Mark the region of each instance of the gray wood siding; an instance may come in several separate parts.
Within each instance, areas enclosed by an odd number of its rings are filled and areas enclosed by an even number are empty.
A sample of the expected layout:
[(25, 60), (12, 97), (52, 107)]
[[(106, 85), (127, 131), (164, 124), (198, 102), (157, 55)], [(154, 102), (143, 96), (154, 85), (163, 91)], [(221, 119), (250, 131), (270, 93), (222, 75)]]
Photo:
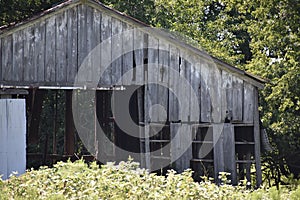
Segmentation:
[[(1, 37), (0, 48), (0, 84), (11, 85), (72, 86), (79, 68), (89, 53), (99, 44), (105, 41), (105, 45), (96, 56), (98, 58), (88, 58), (87, 62), (92, 66), (87, 68), (79, 83), (86, 84), (99, 80), (99, 86), (124, 85), (134, 84), (139, 85), (154, 82), (162, 85), (152, 84), (146, 86), (145, 100), (149, 107), (155, 104), (161, 104), (166, 111), (156, 112), (153, 116), (145, 118), (153, 122), (164, 122), (166, 112), (169, 121), (221, 123), (228, 117), (232, 122), (243, 123), (253, 123), (254, 86), (242, 77), (224, 69), (201, 57), (179, 45), (171, 42), (146, 30), (134, 29), (138, 26), (102, 10), (85, 4), (80, 4), (64, 10), (9, 34)], [(197, 96), (197, 101), (192, 101), (192, 95)], [(195, 112), (195, 106), (199, 106), (200, 112)], [(184, 80), (188, 84), (178, 84)], [(112, 66), (105, 66), (110, 62)], [(100, 72), (105, 72), (99, 77)]]

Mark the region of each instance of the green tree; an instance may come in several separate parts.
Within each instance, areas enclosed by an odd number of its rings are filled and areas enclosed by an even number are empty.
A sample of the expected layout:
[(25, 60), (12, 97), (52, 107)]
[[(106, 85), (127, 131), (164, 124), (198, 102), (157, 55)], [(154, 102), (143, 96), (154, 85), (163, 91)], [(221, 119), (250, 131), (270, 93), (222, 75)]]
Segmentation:
[(0, 0), (0, 26), (7, 25), (18, 22), (42, 11), (49, 8), (56, 3), (60, 2), (62, 0)]
[(154, 15), (154, 0), (99, 0), (103, 3), (121, 12), (123, 12), (130, 16), (131, 16), (147, 24), (150, 24), (152, 19)]

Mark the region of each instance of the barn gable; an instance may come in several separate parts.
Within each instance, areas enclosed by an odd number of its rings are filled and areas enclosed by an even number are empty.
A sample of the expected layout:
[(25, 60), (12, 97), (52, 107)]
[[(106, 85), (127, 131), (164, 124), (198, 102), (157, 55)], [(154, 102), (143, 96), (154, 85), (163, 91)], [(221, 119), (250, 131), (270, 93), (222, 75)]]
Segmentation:
[[(213, 166), (216, 178), (219, 172), (226, 171), (232, 172), (232, 178), (236, 181), (237, 173), (236, 166), (240, 165), (241, 169), (247, 169), (247, 178), (249, 178), (251, 164), (255, 164), (257, 169), (257, 184), (261, 183), (260, 160), (260, 142), (258, 107), (258, 89), (263, 87), (264, 81), (217, 59), (177, 39), (169, 33), (154, 29), (136, 20), (92, 0), (81, 1), (77, 0), (69, 0), (55, 7), (28, 21), (0, 31), (0, 89), (10, 89), (14, 88), (23, 89), (91, 89), (95, 90), (112, 89), (118, 87), (128, 87), (128, 92), (132, 85), (139, 87), (136, 98), (136, 122), (143, 125), (142, 132), (144, 139), (139, 140), (141, 152), (148, 152), (158, 144), (170, 142), (171, 138), (175, 138), (171, 143), (170, 152), (166, 155), (153, 155), (146, 153), (141, 159), (142, 165), (149, 168), (156, 162), (165, 163), (177, 156), (178, 152), (185, 150), (187, 152), (172, 164), (180, 171), (188, 167), (199, 168), (203, 165)], [(161, 127), (161, 134), (169, 134), (167, 138), (161, 135), (156, 138), (147, 138), (156, 127)], [(165, 109), (166, 114), (159, 109), (151, 115), (145, 110), (158, 103)], [(203, 145), (214, 146), (210, 153), (206, 154), (200, 150)], [(184, 142), (193, 139), (191, 148), (185, 149), (180, 149)], [(100, 94), (96, 97), (103, 102), (107, 101), (106, 94)], [(87, 63), (92, 66), (83, 69), (85, 76), (77, 76), (80, 71)], [(108, 152), (107, 146), (102, 147), (96, 151)], [(97, 49), (103, 42), (106, 47)], [(108, 154), (115, 156), (112, 149)], [(184, 104), (184, 109), (178, 109)], [(196, 106), (200, 110), (193, 110)], [(245, 149), (245, 145), (251, 145)]]
[[(0, 82), (6, 85), (6, 81), (14, 85), (19, 85), (22, 83), (38, 85), (51, 85), (70, 86), (73, 84), (76, 73), (83, 60), (92, 49), (106, 39), (125, 31), (134, 28), (142, 28), (149, 27), (141, 22), (93, 1), (85, 1), (71, 0), (57, 6), (28, 21), (16, 25), (12, 27), (5, 28), (0, 31), (1, 47), (1, 59)], [(178, 48), (180, 55), (186, 50), (188, 55), (195, 55), (196, 61), (207, 60), (215, 62), (218, 67), (234, 74), (255, 86), (262, 87), (263, 81), (204, 53), (197, 49), (178, 40), (166, 32), (152, 29), (147, 29), (143, 30), (139, 30), (129, 38), (145, 36), (140, 40), (142, 44), (133, 44), (136, 46), (146, 44), (145, 37), (154, 37), (152, 41), (158, 43), (161, 39), (165, 43), (169, 43), (174, 48)], [(134, 42), (125, 40), (121, 43), (130, 42)]]

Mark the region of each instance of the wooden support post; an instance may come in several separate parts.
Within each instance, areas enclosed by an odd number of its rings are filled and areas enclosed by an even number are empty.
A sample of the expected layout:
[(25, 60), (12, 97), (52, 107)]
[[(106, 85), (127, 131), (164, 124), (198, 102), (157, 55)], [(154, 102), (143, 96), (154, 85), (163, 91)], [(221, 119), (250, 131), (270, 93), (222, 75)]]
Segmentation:
[[(251, 153), (249, 152), (248, 151), (246, 155), (246, 159), (248, 162), (246, 164), (246, 176), (247, 182), (250, 182), (251, 184), (251, 161), (250, 163), (251, 157)], [(248, 187), (248, 184), (247, 185)]]
[(193, 157), (192, 152), (192, 146), (191, 142), (192, 138), (192, 133), (191, 126), (187, 124), (177, 123), (170, 123), (171, 149), (171, 160), (175, 162), (173, 162), (173, 166), (178, 173), (182, 173), (185, 170), (190, 167), (190, 161)]
[(65, 95), (66, 93), (66, 100), (65, 119), (65, 131), (64, 146), (65, 152), (63, 152), (67, 155), (73, 155), (75, 151), (75, 140), (74, 129), (74, 125), (72, 111), (72, 90), (66, 90)]
[(57, 130), (57, 118), (58, 104), (57, 100), (58, 98), (57, 89), (55, 92), (55, 104), (53, 106), (54, 115), (53, 126), (53, 141), (52, 146), (53, 150), (53, 154), (56, 154), (57, 152), (57, 145), (56, 147), (57, 143), (56, 144), (57, 140), (56, 142)]
[[(245, 169), (245, 164), (243, 163), (238, 163), (239, 169), (239, 181), (244, 180), (245, 176), (245, 171), (244, 173)], [(238, 153), (238, 160), (243, 160), (244, 158), (242, 154), (240, 153)]]
[(237, 184), (237, 174), (236, 170), (235, 151), (234, 132), (234, 127), (232, 124), (226, 123), (225, 122), (223, 129), (223, 142), (224, 162), (224, 170), (225, 172), (229, 172), (230, 174), (232, 184), (235, 185)]
[(256, 186), (258, 187), (261, 185), (262, 181), (261, 163), (260, 156), (261, 151), (260, 148), (260, 129), (259, 120), (258, 101), (258, 90), (256, 87), (254, 90), (254, 129), (254, 130), (255, 152), (254, 150), (255, 156), (254, 154), (255, 158), (256, 176)]
[(214, 175), (216, 184), (220, 184), (219, 173), (220, 172), (224, 172), (224, 160), (223, 143), (222, 124), (213, 124), (213, 135), (214, 153)]

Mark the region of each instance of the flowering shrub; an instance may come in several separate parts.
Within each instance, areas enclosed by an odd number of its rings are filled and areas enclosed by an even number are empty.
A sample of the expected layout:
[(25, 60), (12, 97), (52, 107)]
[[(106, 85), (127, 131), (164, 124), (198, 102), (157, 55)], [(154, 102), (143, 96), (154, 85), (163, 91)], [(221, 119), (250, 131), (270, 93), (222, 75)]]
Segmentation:
[(0, 200), (13, 199), (96, 199), (211, 199), (290, 199), (300, 199), (300, 186), (281, 187), (279, 191), (275, 188), (261, 188), (257, 190), (247, 190), (244, 185), (235, 187), (225, 184), (218, 186), (207, 180), (199, 183), (193, 181), (192, 176), (192, 170), (187, 170), (181, 174), (177, 174), (172, 170), (168, 172), (167, 176), (159, 176), (139, 168), (139, 164), (131, 161), (121, 162), (117, 165), (113, 163), (109, 163), (100, 167), (95, 163), (87, 164), (80, 160), (73, 163), (69, 161), (56, 163), (53, 168), (42, 167), (38, 170), (32, 170), (18, 177), (13, 176), (7, 181), (0, 181)]

